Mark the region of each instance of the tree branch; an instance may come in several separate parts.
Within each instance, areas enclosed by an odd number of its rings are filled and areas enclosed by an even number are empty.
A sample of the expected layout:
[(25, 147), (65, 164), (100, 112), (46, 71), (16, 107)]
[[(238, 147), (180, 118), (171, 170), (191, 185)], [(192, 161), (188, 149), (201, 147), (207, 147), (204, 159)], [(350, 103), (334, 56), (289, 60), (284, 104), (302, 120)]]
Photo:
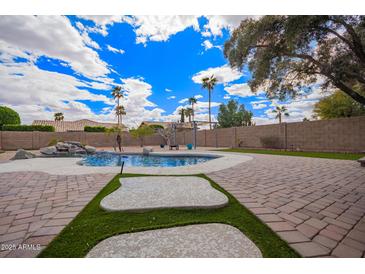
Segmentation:
[(345, 27), (346, 30), (351, 37), (352, 39), (353, 48), (351, 48), (364, 66), (365, 64), (365, 54), (361, 39), (360, 38), (357, 34), (353, 27), (345, 21), (340, 18), (337, 16), (333, 17), (335, 18), (329, 19), (336, 23), (340, 24)]

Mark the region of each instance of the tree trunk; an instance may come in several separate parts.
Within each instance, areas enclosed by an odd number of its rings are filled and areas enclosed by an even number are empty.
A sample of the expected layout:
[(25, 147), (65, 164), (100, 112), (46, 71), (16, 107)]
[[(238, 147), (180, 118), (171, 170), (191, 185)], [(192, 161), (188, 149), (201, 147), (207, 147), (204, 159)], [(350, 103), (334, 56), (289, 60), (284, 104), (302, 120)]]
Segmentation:
[(211, 124), (211, 91), (212, 90), (208, 89), (209, 99), (209, 126), (210, 130), (212, 129)]
[(279, 119), (279, 124), (283, 123), (282, 122), (282, 117), (280, 112), (278, 117)]
[(334, 81), (333, 84), (348, 95), (356, 101), (363, 105), (365, 105), (365, 97), (362, 96), (352, 89), (350, 88), (346, 85), (341, 82)]
[[(120, 118), (118, 112), (117, 114), (118, 126), (119, 128), (120, 122)], [(117, 103), (118, 109), (119, 111), (119, 98), (118, 96)]]
[(192, 116), (193, 122), (195, 120), (194, 115), (195, 115), (194, 112), (194, 103), (191, 104), (192, 108)]

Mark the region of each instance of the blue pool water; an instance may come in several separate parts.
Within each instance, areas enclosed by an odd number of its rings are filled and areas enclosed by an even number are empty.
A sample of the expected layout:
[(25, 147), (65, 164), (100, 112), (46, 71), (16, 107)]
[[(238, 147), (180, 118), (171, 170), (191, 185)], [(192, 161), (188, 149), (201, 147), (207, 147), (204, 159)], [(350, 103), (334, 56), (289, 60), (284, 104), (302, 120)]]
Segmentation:
[(91, 166), (120, 166), (124, 160), (125, 166), (148, 167), (175, 167), (192, 165), (206, 162), (215, 158), (216, 157), (196, 156), (163, 156), (151, 155), (147, 156), (138, 154), (132, 155), (124, 155), (108, 152), (103, 153), (97, 153), (93, 155), (86, 156), (81, 162), (82, 165)]

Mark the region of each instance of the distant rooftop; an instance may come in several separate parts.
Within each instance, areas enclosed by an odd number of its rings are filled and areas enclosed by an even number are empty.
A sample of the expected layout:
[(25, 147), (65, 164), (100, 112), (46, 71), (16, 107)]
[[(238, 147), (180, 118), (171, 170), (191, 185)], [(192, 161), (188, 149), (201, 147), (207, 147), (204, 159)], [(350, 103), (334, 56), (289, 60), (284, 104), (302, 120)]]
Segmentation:
[[(86, 119), (80, 119), (82, 120), (70, 121), (65, 121), (43, 120), (34, 120), (32, 124), (33, 125), (45, 125), (54, 126), (56, 132), (67, 132), (84, 131), (84, 127), (87, 126), (100, 126), (108, 128), (111, 128), (117, 126), (117, 123), (110, 123), (98, 122)], [(127, 128), (123, 125), (120, 125), (124, 128)]]

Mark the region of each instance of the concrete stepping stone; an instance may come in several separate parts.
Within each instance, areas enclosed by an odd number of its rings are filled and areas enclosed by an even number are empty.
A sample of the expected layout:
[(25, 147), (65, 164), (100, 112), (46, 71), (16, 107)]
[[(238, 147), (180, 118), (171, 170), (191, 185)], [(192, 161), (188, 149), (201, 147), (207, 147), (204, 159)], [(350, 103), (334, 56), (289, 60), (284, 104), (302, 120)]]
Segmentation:
[(146, 211), (154, 209), (171, 208), (217, 208), (225, 206), (228, 202), (228, 198), (221, 192), (215, 189), (211, 186), (209, 181), (199, 177), (189, 176), (148, 176), (142, 177), (125, 178), (121, 179), (121, 187), (104, 198), (100, 204), (102, 208), (108, 211), (132, 211), (137, 212)]
[(262, 257), (260, 250), (256, 247), (254, 243), (245, 236), (241, 231), (234, 227), (224, 224), (213, 223), (209, 224), (192, 225), (162, 229), (152, 230), (141, 232), (123, 234), (111, 237), (102, 241), (98, 244), (88, 253), (87, 257), (94, 258), (107, 258), (111, 257), (118, 258), (241, 258), (245, 257), (252, 258)]

